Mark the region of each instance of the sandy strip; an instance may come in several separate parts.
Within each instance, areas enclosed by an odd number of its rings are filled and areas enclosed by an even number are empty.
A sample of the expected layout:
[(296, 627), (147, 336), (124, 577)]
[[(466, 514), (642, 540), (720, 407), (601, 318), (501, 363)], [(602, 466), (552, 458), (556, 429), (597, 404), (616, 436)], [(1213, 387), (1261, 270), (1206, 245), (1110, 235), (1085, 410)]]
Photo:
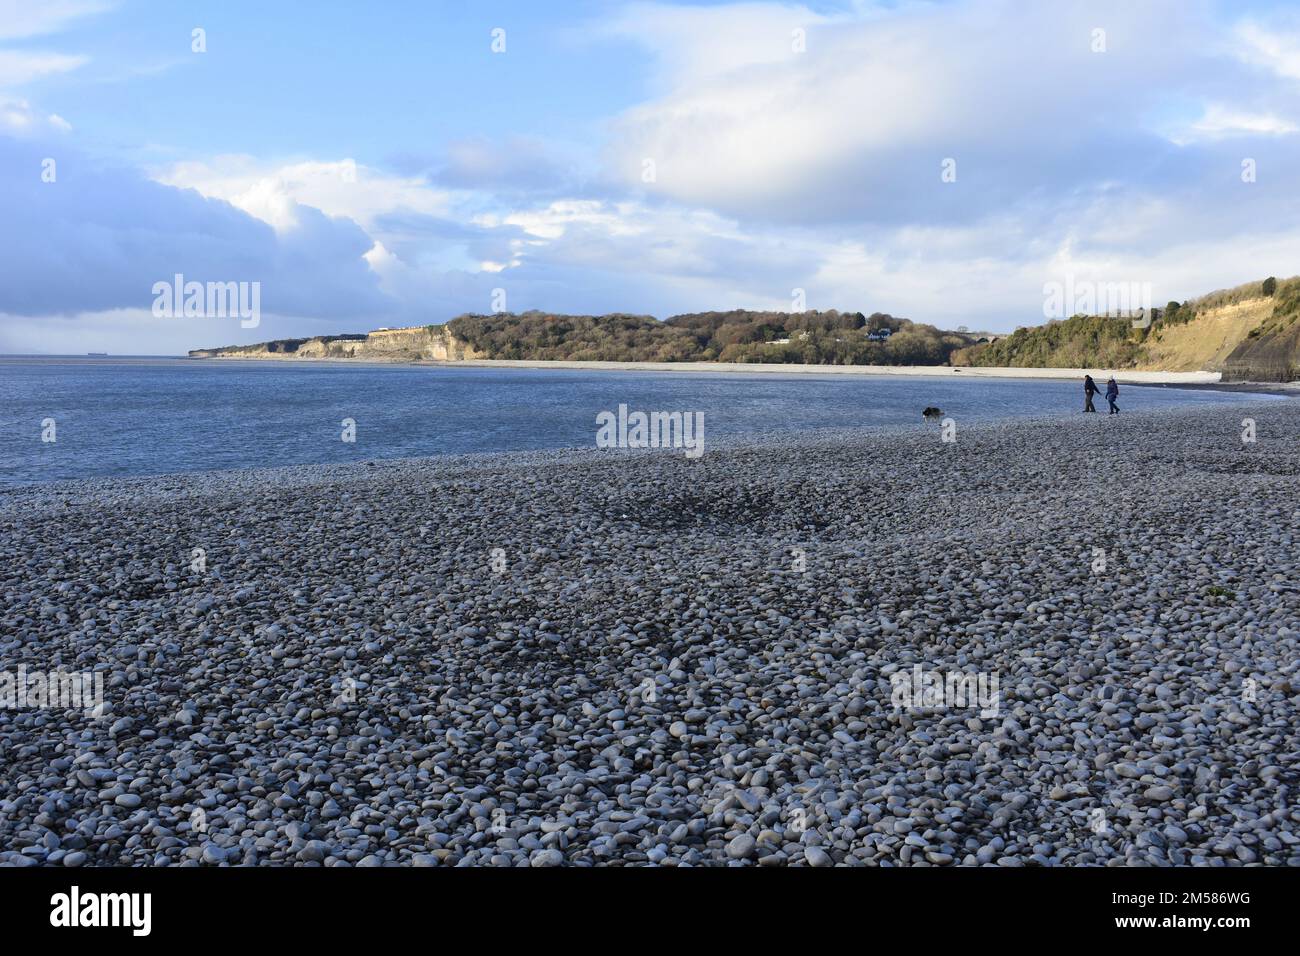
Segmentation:
[(1220, 382), (1221, 374), (1216, 372), (1177, 372), (1094, 369), (918, 366), (892, 366), (695, 362), (615, 362), (474, 360), (457, 362), (421, 362), (416, 364), (444, 367), (518, 368), (617, 371), (802, 375), (933, 376), (938, 377), (1042, 379), (1082, 379), (1086, 373), (1103, 380), (1112, 376), (1123, 382), (1145, 384), (1211, 384)]
[(409, 362), (398, 360), (330, 358), (302, 358), (268, 355), (264, 356), (211, 356), (223, 362), (245, 361), (251, 363), (299, 362), (368, 365), (408, 365), (443, 368), (549, 369), (556, 370), (802, 375), (911, 376), (1032, 379), (1082, 379), (1086, 373), (1104, 381), (1112, 375), (1122, 382), (1133, 384), (1209, 385), (1221, 382), (1221, 373), (1200, 371), (1195, 372), (1142, 371), (1095, 368), (1088, 369), (924, 366), (796, 364), (788, 363), (662, 362), (560, 361), (538, 360), (470, 360), (445, 362), (428, 360)]

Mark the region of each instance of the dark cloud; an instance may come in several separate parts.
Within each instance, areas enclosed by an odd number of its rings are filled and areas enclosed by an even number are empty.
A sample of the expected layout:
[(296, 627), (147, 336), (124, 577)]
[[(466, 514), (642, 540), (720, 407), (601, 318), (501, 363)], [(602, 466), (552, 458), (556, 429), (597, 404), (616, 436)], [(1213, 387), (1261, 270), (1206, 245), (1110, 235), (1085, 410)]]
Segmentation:
[[(0, 243), (0, 313), (35, 316), (151, 307), (153, 284), (181, 273), (189, 280), (262, 282), (262, 311), (310, 317), (341, 317), (358, 314), (383, 314), (393, 308), (362, 256), (373, 244), (369, 236), (351, 220), (331, 218), (314, 209), (300, 206), (298, 228), (278, 234), (267, 224), (221, 201), (149, 180), (137, 172), (97, 164), (87, 156), (66, 147), (0, 136)], [(42, 161), (55, 159), (55, 182), (42, 181)]]

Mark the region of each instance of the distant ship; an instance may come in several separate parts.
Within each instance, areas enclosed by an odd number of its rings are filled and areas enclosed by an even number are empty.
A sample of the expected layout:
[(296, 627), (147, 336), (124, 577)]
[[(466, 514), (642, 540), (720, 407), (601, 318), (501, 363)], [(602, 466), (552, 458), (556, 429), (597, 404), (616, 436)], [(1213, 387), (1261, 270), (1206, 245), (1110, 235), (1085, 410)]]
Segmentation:
[(108, 352), (88, 352), (86, 357), (108, 357)]

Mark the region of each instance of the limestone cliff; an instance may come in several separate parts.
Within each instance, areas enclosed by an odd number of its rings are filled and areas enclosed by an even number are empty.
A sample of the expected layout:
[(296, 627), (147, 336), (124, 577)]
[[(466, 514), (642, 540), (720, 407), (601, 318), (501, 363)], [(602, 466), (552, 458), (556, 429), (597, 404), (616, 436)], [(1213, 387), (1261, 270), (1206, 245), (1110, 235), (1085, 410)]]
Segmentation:
[(445, 326), (431, 325), (394, 329), (381, 329), (365, 334), (347, 334), (276, 340), (250, 345), (191, 350), (188, 355), (193, 358), (271, 359), (278, 360), (311, 359), (356, 359), (374, 361), (406, 362), (423, 360), (444, 361), (460, 361), (482, 357), (472, 347), (453, 336)]
[(1129, 317), (1079, 315), (1044, 325), (1022, 328), (1012, 334), (954, 352), (953, 365), (1031, 368), (1098, 368), (1188, 372), (1201, 370), (1221, 373), (1225, 381), (1288, 381), (1300, 378), (1300, 278), (1258, 281), (1211, 293), (1183, 303), (1170, 302), (1148, 327), (1135, 326)]

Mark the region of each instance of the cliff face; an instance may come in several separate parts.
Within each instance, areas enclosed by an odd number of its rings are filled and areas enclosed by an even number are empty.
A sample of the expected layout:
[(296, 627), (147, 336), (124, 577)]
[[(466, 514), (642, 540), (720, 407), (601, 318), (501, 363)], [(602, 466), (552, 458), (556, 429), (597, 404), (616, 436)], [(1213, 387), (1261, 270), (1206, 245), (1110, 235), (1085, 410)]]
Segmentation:
[(251, 345), (192, 350), (188, 356), (195, 358), (271, 359), (279, 360), (337, 358), (400, 362), (424, 360), (443, 361), (460, 361), (482, 357), (473, 348), (449, 333), (445, 326), (421, 326), (408, 328), (376, 330), (367, 334), (319, 336), (310, 338), (277, 340)]
[(1221, 372), (1224, 381), (1285, 381), (1300, 378), (1300, 277), (1271, 283), (1268, 292), (1261, 281), (1218, 291), (1181, 304), (1171, 303), (1147, 329), (1134, 328), (1129, 319), (1100, 316), (1078, 316), (1040, 326), (1023, 328), (988, 345), (982, 344), (953, 353), (952, 363), (956, 365), (988, 366), (1134, 369), (1140, 371)]
[(1300, 379), (1300, 325), (1293, 324), (1282, 328), (1264, 328), (1258, 336), (1249, 337), (1238, 346), (1221, 366), (1224, 381), (1250, 381), (1285, 382)]
[(1275, 294), (1268, 298), (1273, 307), (1267, 316), (1252, 328), (1221, 363), (1224, 380), (1292, 381), (1300, 378), (1300, 278), (1286, 280), (1277, 285)]
[(1144, 368), (1167, 371), (1223, 371), (1227, 360), (1249, 335), (1273, 313), (1274, 301), (1259, 294), (1257, 282), (1247, 296), (1220, 301), (1207, 297), (1205, 301), (1187, 303), (1187, 307), (1195, 312), (1195, 318), (1183, 323), (1161, 323), (1154, 327), (1144, 342), (1147, 356)]

